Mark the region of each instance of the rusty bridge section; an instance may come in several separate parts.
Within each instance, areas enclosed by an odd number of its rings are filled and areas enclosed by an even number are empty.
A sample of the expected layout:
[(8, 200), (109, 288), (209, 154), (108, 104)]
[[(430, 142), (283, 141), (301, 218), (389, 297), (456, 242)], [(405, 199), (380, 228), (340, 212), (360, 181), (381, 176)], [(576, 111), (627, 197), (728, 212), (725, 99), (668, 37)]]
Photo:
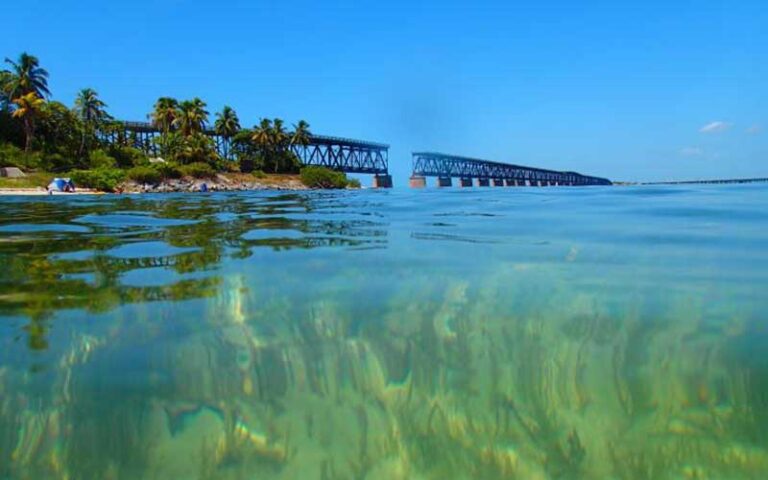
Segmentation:
[(292, 144), (291, 149), (305, 165), (316, 165), (350, 173), (362, 173), (378, 175), (388, 175), (388, 145), (343, 138), (314, 135), (310, 136), (310, 144), (306, 146)]
[(424, 187), (428, 176), (437, 177), (437, 186), (451, 186), (453, 177), (459, 178), (460, 185), (465, 187), (472, 186), (474, 180), (477, 186), (505, 186), (570, 186), (613, 185), (609, 179), (584, 175), (575, 172), (550, 170), (503, 163), (445, 154), (429, 152), (413, 152), (413, 171), (410, 183), (412, 187)]
[[(290, 147), (304, 165), (321, 166), (347, 173), (374, 174), (373, 187), (392, 187), (392, 179), (388, 172), (388, 153), (389, 145), (344, 138), (316, 135), (311, 135), (308, 145), (291, 145)], [(159, 156), (160, 150), (157, 139), (162, 133), (156, 126), (148, 122), (121, 121), (116, 123), (116, 126), (102, 133), (102, 138), (111, 143), (132, 146), (151, 156)], [(208, 127), (202, 132), (213, 139), (216, 150), (222, 158), (233, 160), (231, 140), (218, 134), (212, 128)]]

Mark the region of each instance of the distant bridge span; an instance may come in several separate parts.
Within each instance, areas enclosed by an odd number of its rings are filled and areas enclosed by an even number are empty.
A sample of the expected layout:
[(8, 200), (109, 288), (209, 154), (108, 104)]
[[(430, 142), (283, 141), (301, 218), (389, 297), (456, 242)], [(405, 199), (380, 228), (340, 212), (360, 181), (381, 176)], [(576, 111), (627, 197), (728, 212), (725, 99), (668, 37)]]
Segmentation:
[[(385, 144), (330, 136), (311, 135), (308, 146), (295, 145), (289, 146), (304, 165), (323, 166), (334, 170), (351, 173), (374, 174), (374, 186), (383, 187), (392, 187), (392, 179), (388, 172), (388, 153), (389, 145)], [(156, 156), (160, 155), (159, 146), (155, 139), (162, 133), (156, 126), (148, 122), (117, 121), (118, 127), (102, 134), (107, 141), (131, 146), (143, 151), (148, 155)], [(217, 151), (222, 158), (232, 159), (231, 140), (218, 134), (212, 128), (206, 127), (202, 132), (213, 139)]]
[(641, 185), (684, 185), (707, 184), (732, 184), (755, 183), (768, 183), (768, 178), (737, 178), (735, 179), (720, 179), (698, 180), (672, 181), (649, 182), (645, 182)]
[(461, 186), (471, 186), (474, 178), (479, 186), (489, 186), (492, 182), (494, 186), (534, 186), (565, 185), (569, 186), (612, 185), (610, 180), (598, 177), (583, 175), (575, 172), (550, 170), (503, 163), (445, 154), (430, 152), (413, 152), (413, 172), (410, 183), (412, 187), (421, 187), (426, 186), (426, 176), (437, 177), (437, 186), (450, 186), (452, 177), (459, 177)]

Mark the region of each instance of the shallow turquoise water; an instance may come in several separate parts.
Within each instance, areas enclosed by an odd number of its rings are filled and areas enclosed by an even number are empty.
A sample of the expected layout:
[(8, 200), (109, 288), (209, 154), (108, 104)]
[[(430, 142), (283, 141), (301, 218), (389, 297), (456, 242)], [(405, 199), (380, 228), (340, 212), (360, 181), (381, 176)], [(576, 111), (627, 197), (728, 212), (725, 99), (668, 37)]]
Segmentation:
[(754, 186), (544, 188), (70, 197), (0, 198), (0, 478), (237, 479), (648, 478), (765, 478), (768, 463), (768, 187)]

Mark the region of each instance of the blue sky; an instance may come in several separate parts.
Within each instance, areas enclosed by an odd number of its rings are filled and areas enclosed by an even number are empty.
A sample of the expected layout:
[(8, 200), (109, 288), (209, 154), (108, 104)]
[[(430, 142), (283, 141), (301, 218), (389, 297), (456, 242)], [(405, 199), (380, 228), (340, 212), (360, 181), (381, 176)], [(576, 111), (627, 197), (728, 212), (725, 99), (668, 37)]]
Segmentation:
[(413, 150), (440, 151), (554, 169), (574, 170), (621, 180), (644, 180), (768, 176), (768, 9), (761, 1), (655, 1), (337, 2), (259, 2), (27, 0), (4, 22), (0, 55), (14, 57), (23, 50), (38, 56), (51, 75), (50, 84), (54, 97), (69, 104), (79, 88), (94, 87), (117, 118), (144, 119), (158, 96), (202, 97), (213, 112), (227, 103), (235, 108), (246, 126), (254, 124), (262, 117), (280, 117), (291, 123), (306, 118), (314, 132), (390, 143), (390, 165), (397, 184), (407, 183)]

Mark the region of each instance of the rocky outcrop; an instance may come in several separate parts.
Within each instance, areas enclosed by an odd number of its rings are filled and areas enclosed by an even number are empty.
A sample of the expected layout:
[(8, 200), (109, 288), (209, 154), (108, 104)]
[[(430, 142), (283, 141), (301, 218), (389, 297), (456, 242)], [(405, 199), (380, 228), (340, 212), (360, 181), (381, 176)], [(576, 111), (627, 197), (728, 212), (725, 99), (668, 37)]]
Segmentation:
[(180, 192), (223, 191), (273, 190), (304, 190), (308, 188), (296, 179), (289, 179), (279, 182), (269, 182), (256, 179), (249, 181), (232, 180), (222, 175), (218, 175), (214, 178), (208, 179), (195, 179), (191, 178), (171, 179), (164, 181), (159, 184), (142, 184), (132, 181), (124, 182), (121, 186), (121, 193), (176, 193)]

